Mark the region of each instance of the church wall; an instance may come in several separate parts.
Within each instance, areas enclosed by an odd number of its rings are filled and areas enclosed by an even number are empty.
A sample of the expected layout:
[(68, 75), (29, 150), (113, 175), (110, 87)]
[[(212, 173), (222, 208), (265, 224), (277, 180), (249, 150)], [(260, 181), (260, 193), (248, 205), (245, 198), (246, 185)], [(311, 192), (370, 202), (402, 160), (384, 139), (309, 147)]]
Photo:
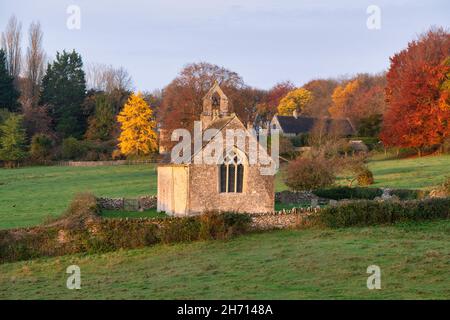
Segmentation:
[(182, 216), (186, 215), (187, 209), (188, 181), (188, 174), (189, 170), (188, 167), (182, 166), (158, 166), (158, 190), (157, 211), (159, 212), (163, 211), (170, 215)]
[(219, 193), (219, 166), (197, 165), (192, 165), (190, 172), (190, 187), (191, 191), (189, 197), (190, 214), (195, 214), (210, 210), (229, 211), (247, 213), (261, 213), (272, 212), (274, 207), (274, 181), (273, 176), (264, 176), (260, 174), (258, 166), (244, 166), (244, 181), (242, 193)]

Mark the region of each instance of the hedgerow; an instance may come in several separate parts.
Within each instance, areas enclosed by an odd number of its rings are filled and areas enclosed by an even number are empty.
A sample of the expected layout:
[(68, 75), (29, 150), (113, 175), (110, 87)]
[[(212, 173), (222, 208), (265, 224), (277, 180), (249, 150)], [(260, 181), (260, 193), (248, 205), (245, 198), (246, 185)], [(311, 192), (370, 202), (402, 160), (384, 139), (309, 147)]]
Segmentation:
[(385, 201), (363, 200), (351, 201), (328, 207), (320, 211), (317, 217), (318, 221), (325, 226), (333, 228), (356, 226), (368, 226), (384, 224), (389, 224), (406, 221), (415, 221), (441, 219), (450, 218), (450, 198), (434, 198), (434, 199), (399, 201)]
[(137, 248), (152, 245), (158, 243), (171, 243), (189, 241), (215, 239), (227, 239), (235, 235), (246, 232), (250, 225), (251, 219), (248, 215), (233, 213), (220, 213), (212, 212), (198, 216), (182, 218), (174, 218), (104, 219), (99, 216), (97, 204), (95, 197), (89, 194), (80, 194), (75, 197), (67, 211), (61, 218), (49, 221), (44, 225), (32, 228), (5, 230), (0, 230), (0, 262), (5, 262), (29, 259), (45, 256), (54, 256), (84, 252), (89, 253), (95, 253), (111, 251), (123, 248)]

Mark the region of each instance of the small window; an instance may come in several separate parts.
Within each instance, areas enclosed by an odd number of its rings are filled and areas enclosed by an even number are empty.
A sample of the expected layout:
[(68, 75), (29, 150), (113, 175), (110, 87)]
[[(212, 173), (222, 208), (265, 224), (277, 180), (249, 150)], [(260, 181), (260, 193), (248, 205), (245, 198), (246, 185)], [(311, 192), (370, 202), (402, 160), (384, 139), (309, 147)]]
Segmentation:
[(240, 163), (240, 159), (235, 155), (225, 157), (224, 163), (220, 167), (220, 192), (225, 193), (243, 193), (243, 182), (244, 166)]
[(221, 99), (217, 92), (216, 93), (215, 92), (211, 98), (211, 102), (213, 103), (211, 103), (213, 107), (219, 107), (220, 105), (220, 101)]

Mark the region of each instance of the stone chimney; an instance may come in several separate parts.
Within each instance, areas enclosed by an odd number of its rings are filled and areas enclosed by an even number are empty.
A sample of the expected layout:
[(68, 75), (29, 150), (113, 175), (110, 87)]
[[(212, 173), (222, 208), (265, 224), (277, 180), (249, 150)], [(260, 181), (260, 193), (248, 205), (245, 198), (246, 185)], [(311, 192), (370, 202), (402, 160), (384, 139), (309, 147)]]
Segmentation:
[(293, 116), (296, 120), (298, 117), (298, 112), (296, 108), (293, 112)]

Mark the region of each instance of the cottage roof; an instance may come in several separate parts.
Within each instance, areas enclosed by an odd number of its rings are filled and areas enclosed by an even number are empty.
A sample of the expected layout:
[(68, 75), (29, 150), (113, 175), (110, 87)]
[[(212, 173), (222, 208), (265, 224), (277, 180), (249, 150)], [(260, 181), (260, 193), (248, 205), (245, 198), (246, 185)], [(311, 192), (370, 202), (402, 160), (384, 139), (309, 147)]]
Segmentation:
[(276, 115), (278, 121), (284, 133), (291, 134), (309, 133), (320, 121), (324, 121), (325, 130), (328, 132), (338, 129), (343, 136), (349, 136), (355, 134), (355, 131), (351, 123), (348, 119), (317, 118), (312, 117), (300, 116), (296, 117), (292, 116), (284, 116)]

